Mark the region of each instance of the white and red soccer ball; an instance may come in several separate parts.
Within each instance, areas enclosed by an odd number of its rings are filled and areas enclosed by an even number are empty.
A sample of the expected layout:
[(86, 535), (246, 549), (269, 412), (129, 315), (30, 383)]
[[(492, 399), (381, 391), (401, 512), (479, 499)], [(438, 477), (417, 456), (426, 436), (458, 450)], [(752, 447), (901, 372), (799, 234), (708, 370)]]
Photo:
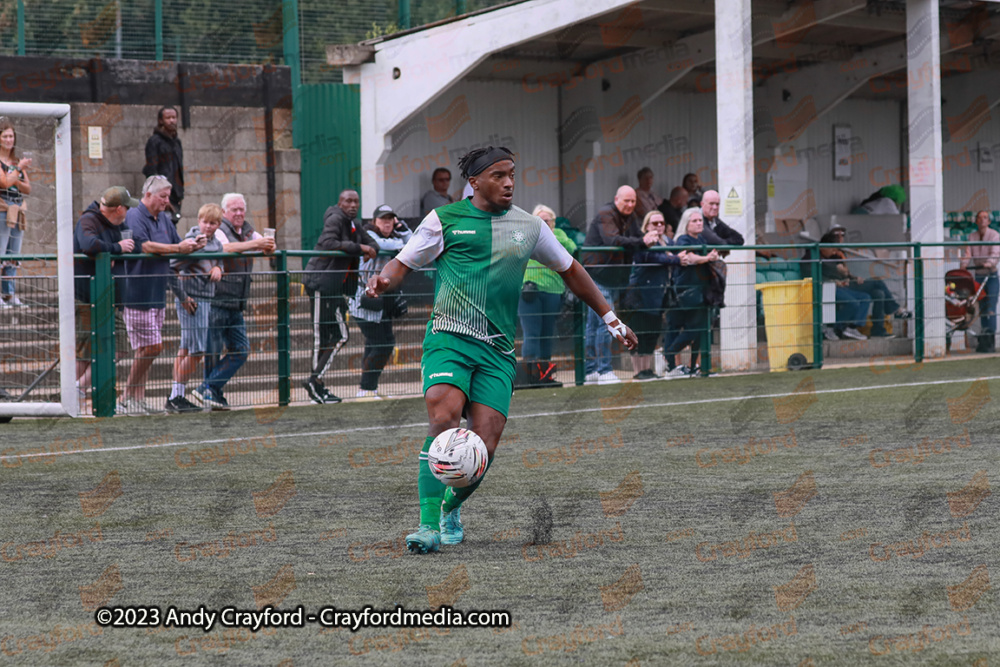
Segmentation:
[(462, 428), (452, 428), (441, 433), (433, 441), (428, 452), (428, 465), (435, 477), (446, 485), (458, 488), (464, 488), (477, 482), (484, 475), (488, 461), (488, 450), (483, 440), (473, 431)]

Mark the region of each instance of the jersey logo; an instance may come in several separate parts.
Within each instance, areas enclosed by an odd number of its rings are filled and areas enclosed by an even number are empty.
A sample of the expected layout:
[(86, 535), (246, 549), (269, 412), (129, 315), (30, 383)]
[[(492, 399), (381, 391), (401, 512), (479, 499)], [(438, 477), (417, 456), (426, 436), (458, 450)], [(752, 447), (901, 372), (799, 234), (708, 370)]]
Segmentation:
[(452, 234), (455, 235), (461, 235), (468, 234), (475, 235), (477, 231), (473, 230), (452, 230)]
[(451, 372), (440, 372), (438, 373), (434, 373), (430, 375), (429, 374), (429, 379), (433, 379), (439, 377), (453, 377), (453, 373)]
[(514, 230), (512, 233), (512, 240), (514, 244), (520, 245), (524, 245), (526, 242), (526, 236), (523, 230)]

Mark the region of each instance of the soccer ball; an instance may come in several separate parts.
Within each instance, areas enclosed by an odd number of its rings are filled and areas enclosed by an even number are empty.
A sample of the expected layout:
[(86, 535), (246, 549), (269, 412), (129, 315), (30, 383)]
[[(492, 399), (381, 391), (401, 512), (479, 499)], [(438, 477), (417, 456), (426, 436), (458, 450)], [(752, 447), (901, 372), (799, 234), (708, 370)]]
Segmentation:
[(464, 488), (477, 482), (485, 472), (488, 461), (488, 452), (484, 441), (473, 431), (462, 428), (452, 428), (441, 433), (433, 441), (428, 452), (428, 466), (436, 478), (445, 484), (457, 488)]

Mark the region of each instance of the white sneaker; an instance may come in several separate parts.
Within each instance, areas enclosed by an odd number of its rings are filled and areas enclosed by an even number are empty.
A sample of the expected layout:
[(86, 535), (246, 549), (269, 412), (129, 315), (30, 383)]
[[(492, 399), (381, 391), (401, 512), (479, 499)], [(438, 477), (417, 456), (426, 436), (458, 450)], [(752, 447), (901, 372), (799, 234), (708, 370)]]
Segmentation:
[(357, 398), (361, 399), (376, 400), (381, 400), (384, 398), (376, 392), (378, 390), (360, 390), (357, 394)]
[(9, 302), (6, 300), (0, 299), (0, 309), (7, 309), (13, 307), (13, 304)]
[(833, 329), (827, 326), (824, 330), (824, 339), (832, 341), (839, 340), (839, 337)]
[(14, 306), (19, 307), (24, 306), (23, 302), (16, 296), (13, 296), (8, 303), (10, 306)]
[(616, 384), (622, 382), (612, 370), (608, 372), (598, 374), (597, 382), (599, 385)]
[(584, 385), (593, 385), (599, 383), (599, 375), (596, 371), (592, 373), (586, 374), (585, 379)]
[(688, 372), (686, 366), (676, 366), (675, 368), (669, 371), (664, 375), (664, 379), (670, 379), (686, 377), (688, 376)]
[(851, 338), (857, 340), (866, 340), (869, 338), (853, 327), (848, 327), (844, 329), (843, 334), (846, 337)]

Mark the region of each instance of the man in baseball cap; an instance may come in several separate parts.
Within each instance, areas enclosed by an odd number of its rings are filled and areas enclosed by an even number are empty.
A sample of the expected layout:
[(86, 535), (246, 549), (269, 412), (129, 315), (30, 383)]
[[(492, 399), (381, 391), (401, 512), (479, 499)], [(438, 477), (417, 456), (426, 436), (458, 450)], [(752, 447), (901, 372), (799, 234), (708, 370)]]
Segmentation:
[(120, 206), (127, 208), (134, 208), (139, 206), (140, 202), (131, 196), (128, 190), (123, 186), (113, 186), (104, 191), (100, 200), (100, 204), (109, 208), (116, 208)]
[(380, 218), (386, 218), (390, 217), (394, 218), (398, 217), (390, 206), (386, 204), (382, 204), (376, 208), (373, 214), (373, 219)]
[[(96, 272), (94, 257), (103, 252), (115, 254), (131, 253), (136, 249), (132, 238), (124, 239), (121, 232), (127, 209), (139, 206), (139, 201), (132, 197), (124, 186), (114, 186), (105, 190), (98, 200), (92, 202), (77, 221), (74, 232), (74, 254), (87, 255), (87, 259), (74, 259), (77, 345), (76, 376), (81, 405), (85, 401), (86, 391), (90, 384), (90, 360), (91, 306), (90, 279)], [(117, 281), (124, 277), (124, 262), (115, 260), (110, 270)], [(120, 349), (115, 352), (120, 356), (125, 350)]]

